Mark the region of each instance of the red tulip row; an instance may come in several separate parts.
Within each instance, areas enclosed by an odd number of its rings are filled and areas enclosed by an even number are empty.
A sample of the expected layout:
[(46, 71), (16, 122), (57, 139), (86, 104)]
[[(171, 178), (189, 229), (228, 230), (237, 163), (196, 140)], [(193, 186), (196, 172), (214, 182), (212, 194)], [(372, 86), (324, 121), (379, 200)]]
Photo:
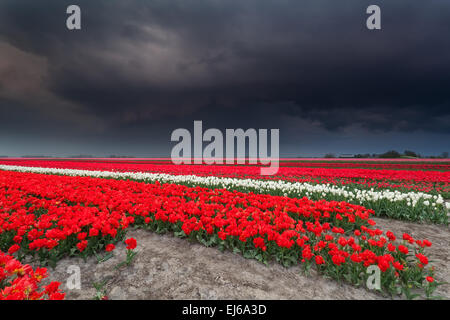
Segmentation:
[(97, 160), (85, 161), (32, 160), (18, 160), (0, 160), (0, 164), (26, 166), (73, 169), (92, 170), (166, 173), (171, 174), (209, 176), (261, 179), (281, 179), (291, 181), (314, 183), (325, 183), (341, 185), (355, 184), (355, 186), (409, 190), (425, 192), (434, 192), (446, 194), (450, 194), (450, 171), (391, 170), (344, 168), (319, 168), (297, 167), (280, 167), (277, 174), (273, 176), (261, 176), (259, 166), (203, 165), (179, 165), (142, 162), (106, 161)]
[(52, 282), (48, 285), (39, 289), (39, 285), (42, 280), (47, 277), (47, 268), (38, 268), (34, 270), (28, 265), (23, 265), (11, 255), (8, 255), (0, 251), (0, 300), (62, 300), (66, 295), (59, 290), (60, 283), (56, 282)]
[[(279, 167), (306, 167), (329, 168), (356, 168), (379, 169), (419, 170), (427, 170), (446, 171), (450, 170), (450, 166), (448, 162), (438, 163), (396, 163), (374, 162), (363, 162), (353, 161), (349, 162), (341, 161), (294, 161), (284, 161), (280, 158)], [(166, 160), (139, 160), (129, 159), (125, 160), (104, 159), (100, 160), (94, 159), (85, 159), (83, 160), (77, 160), (77, 162), (102, 162), (106, 163), (114, 162), (118, 162), (122, 164), (141, 165), (145, 164), (150, 165), (170, 165), (174, 163), (170, 159)], [(233, 164), (225, 164), (223, 165), (236, 166), (262, 166), (259, 164), (238, 164), (236, 160)], [(72, 159), (68, 161), (74, 161)]]
[(288, 162), (280, 162), (280, 166), (285, 167), (308, 167), (331, 168), (356, 168), (379, 169), (386, 169), (409, 170), (435, 170), (446, 171), (450, 170), (450, 164), (430, 164), (402, 163), (379, 163), (345, 162), (302, 162), (290, 161)]
[(156, 183), (152, 184), (130, 181), (84, 177), (74, 177), (0, 171), (0, 249), (7, 250), (21, 258), (27, 255), (37, 256), (43, 262), (53, 263), (67, 255), (87, 255), (111, 248), (111, 244), (123, 239), (129, 226), (133, 225), (159, 232), (173, 232), (176, 236), (190, 238), (208, 246), (217, 246), (222, 250), (229, 249), (242, 254), (247, 258), (253, 258), (265, 262), (274, 259), (286, 266), (301, 263), (307, 269), (313, 266), (325, 275), (359, 285), (364, 284), (369, 275), (365, 272), (370, 265), (377, 265), (381, 271), (382, 290), (395, 295), (400, 289), (409, 296), (411, 286), (424, 290), (428, 296), (436, 284), (432, 282), (433, 269), (428, 268), (428, 259), (424, 254), (424, 249), (432, 244), (426, 240), (417, 240), (406, 234), (398, 241), (394, 234), (375, 228), (375, 222), (370, 219), (374, 212), (363, 207), (342, 202), (291, 198), (198, 187), (192, 188), (180, 185)]

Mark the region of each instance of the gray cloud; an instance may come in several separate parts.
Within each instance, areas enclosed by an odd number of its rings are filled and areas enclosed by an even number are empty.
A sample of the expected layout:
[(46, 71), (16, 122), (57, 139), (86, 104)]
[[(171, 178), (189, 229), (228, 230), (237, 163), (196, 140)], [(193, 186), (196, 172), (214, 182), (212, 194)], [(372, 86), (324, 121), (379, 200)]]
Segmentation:
[(82, 9), (82, 30), (73, 32), (65, 28), (65, 9), (71, 1), (12, 1), (4, 0), (0, 6), (0, 106), (13, 102), (16, 109), (25, 108), (70, 122), (75, 136), (80, 131), (107, 132), (165, 124), (169, 128), (197, 118), (207, 120), (219, 127), (282, 125), (285, 118), (332, 132), (340, 132), (357, 124), (369, 132), (419, 132), (449, 134), (450, 43), (447, 32), (450, 28), (450, 3), (446, 1), (379, 1), (382, 11), (382, 31), (370, 32), (365, 27), (365, 8), (372, 2), (356, 0), (341, 2), (328, 0), (306, 1), (233, 0), (227, 1), (77, 1)]

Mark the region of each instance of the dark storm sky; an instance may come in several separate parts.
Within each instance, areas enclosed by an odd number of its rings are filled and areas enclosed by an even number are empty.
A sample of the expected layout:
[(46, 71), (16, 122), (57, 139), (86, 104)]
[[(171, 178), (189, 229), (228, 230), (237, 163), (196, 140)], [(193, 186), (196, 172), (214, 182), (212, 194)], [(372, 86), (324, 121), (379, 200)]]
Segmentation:
[[(46, 1), (0, 0), (0, 155), (44, 154), (61, 156), (74, 154), (156, 156), (168, 156), (173, 145), (170, 141), (171, 131), (181, 127), (192, 130), (194, 120), (203, 120), (204, 128), (280, 128), (280, 151), (282, 156), (321, 156), (326, 153), (375, 153), (393, 149), (411, 149), (426, 155), (450, 151), (450, 0), (401, 0), (394, 1), (336, 0), (235, 0), (83, 1)], [(368, 31), (365, 25), (366, 9), (371, 4), (380, 5), (382, 12), (382, 31)], [(69, 31), (66, 27), (66, 7), (71, 4), (80, 5), (82, 13), (82, 31)]]

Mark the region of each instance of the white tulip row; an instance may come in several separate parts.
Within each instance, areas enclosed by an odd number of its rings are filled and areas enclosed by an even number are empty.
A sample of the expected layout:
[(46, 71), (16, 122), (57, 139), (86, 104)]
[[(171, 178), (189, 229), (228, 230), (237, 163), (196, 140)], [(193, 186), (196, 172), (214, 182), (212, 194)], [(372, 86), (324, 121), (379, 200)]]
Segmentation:
[(0, 170), (66, 175), (71, 176), (85, 176), (120, 179), (130, 179), (149, 182), (159, 181), (161, 183), (169, 183), (206, 186), (212, 188), (225, 188), (231, 190), (236, 190), (251, 191), (259, 193), (273, 193), (291, 197), (304, 196), (318, 198), (345, 198), (345, 201), (352, 203), (361, 204), (372, 202), (382, 202), (387, 201), (391, 203), (406, 203), (406, 205), (413, 208), (419, 205), (432, 209), (445, 207), (450, 210), (450, 203), (446, 203), (441, 195), (433, 195), (420, 192), (404, 192), (389, 190), (359, 189), (328, 184), (312, 184), (301, 182), (292, 182), (280, 180), (266, 180), (229, 178), (210, 176), (180, 175), (175, 175), (159, 173), (135, 172), (117, 172), (50, 168), (0, 165)]

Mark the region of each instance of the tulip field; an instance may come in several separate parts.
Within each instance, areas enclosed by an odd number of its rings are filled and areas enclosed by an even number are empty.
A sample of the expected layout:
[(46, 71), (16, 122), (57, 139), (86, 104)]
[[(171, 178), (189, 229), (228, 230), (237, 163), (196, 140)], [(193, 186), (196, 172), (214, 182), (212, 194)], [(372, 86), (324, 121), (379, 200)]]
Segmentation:
[[(448, 229), (450, 185), (450, 160), (312, 159), (282, 159), (278, 173), (273, 176), (260, 176), (257, 165), (174, 165), (167, 159), (0, 159), (0, 299), (65, 299), (64, 289), (61, 282), (41, 282), (62, 259), (79, 257), (86, 258), (114, 252), (118, 243), (127, 242), (127, 265), (131, 264), (139, 243), (127, 235), (130, 229), (143, 229), (155, 234), (167, 234), (222, 251), (228, 251), (270, 266), (274, 263), (287, 267), (299, 266), (307, 273), (314, 270), (327, 279), (363, 288), (370, 274), (365, 271), (372, 266), (377, 266), (381, 272), (380, 297), (432, 298), (441, 281), (428, 250), (434, 246), (430, 239), (417, 236), (411, 232), (395, 233), (388, 229), (380, 229), (375, 220), (396, 221)], [(33, 268), (25, 262), (31, 259), (36, 263)]]

